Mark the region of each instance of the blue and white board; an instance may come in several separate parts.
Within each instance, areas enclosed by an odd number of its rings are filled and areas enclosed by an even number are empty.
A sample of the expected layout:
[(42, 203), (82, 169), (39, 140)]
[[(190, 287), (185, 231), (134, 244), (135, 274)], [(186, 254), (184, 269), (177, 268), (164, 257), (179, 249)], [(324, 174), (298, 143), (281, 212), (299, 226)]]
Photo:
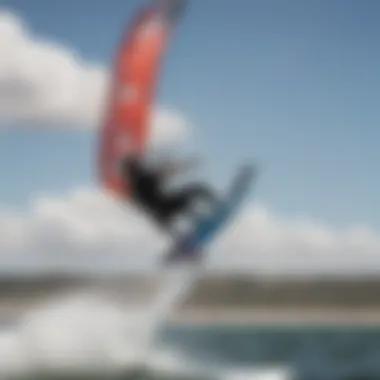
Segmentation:
[(212, 241), (216, 233), (220, 232), (223, 227), (230, 221), (238, 210), (241, 204), (248, 196), (250, 187), (255, 174), (253, 167), (244, 167), (238, 172), (226, 197), (214, 210), (210, 215), (204, 218), (200, 219), (191, 231), (185, 234), (178, 239), (170, 253), (164, 258), (164, 262), (169, 264), (181, 261), (187, 261), (194, 262), (201, 258), (205, 246)]

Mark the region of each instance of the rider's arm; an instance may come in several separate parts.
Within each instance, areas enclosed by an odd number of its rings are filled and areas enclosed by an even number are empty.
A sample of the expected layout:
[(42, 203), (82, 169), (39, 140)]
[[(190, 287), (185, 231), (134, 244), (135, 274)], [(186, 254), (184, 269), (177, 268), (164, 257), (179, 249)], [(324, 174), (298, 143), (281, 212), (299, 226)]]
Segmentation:
[(199, 165), (199, 164), (198, 160), (194, 159), (187, 159), (189, 160), (167, 162), (167, 163), (162, 164), (160, 168), (159, 169), (161, 175), (168, 178), (169, 177), (175, 176), (181, 174), (183, 174), (189, 171), (194, 169), (195, 167)]

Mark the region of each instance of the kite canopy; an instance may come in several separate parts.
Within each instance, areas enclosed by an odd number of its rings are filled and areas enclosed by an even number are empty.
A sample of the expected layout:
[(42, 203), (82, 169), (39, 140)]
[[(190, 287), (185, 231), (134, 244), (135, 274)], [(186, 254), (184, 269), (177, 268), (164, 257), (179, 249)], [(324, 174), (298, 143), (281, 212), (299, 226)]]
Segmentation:
[(148, 127), (152, 105), (154, 98), (159, 67), (172, 30), (184, 8), (185, 0), (164, 0), (155, 2), (141, 10), (123, 36), (114, 64), (108, 105), (106, 109), (105, 119), (100, 132), (99, 166), (98, 170), (101, 186), (118, 197), (126, 197), (127, 193), (119, 172), (120, 157), (132, 156), (143, 156), (146, 150), (149, 132)]

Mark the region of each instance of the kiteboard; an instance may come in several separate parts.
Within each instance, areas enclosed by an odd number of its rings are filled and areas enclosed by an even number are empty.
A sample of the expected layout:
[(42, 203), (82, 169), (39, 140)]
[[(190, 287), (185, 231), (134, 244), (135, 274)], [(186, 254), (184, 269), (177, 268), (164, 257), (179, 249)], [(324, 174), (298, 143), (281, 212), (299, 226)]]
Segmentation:
[(253, 166), (247, 166), (240, 169), (232, 182), (232, 184), (226, 196), (213, 210), (208, 216), (200, 218), (190, 231), (183, 234), (177, 239), (169, 253), (164, 258), (164, 265), (169, 265), (179, 263), (188, 263), (192, 264), (200, 262), (205, 246), (213, 240), (216, 234), (221, 232), (223, 227), (225, 227), (237, 213), (242, 203), (249, 194), (249, 190), (252, 184), (256, 174)]

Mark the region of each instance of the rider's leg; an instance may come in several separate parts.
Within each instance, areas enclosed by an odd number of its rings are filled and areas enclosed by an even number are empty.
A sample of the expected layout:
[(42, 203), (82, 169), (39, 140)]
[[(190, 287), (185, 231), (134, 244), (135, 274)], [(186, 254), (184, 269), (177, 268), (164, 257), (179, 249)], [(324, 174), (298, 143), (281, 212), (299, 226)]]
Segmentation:
[(185, 204), (186, 212), (195, 218), (199, 217), (202, 212), (197, 206), (198, 202), (201, 202), (201, 207), (204, 206), (207, 208), (216, 206), (218, 202), (218, 197), (212, 189), (206, 185), (202, 183), (195, 183), (180, 190), (177, 194), (178, 197), (183, 199), (183, 201)]
[(205, 201), (207, 205), (214, 207), (218, 201), (215, 193), (210, 188), (205, 185), (200, 183), (196, 183), (186, 187), (172, 194), (168, 194), (165, 198), (162, 209), (162, 219), (172, 221), (175, 217), (184, 214), (186, 214), (195, 219), (201, 214), (195, 209), (195, 202), (200, 201)]
[(175, 197), (182, 198), (183, 200), (182, 202), (188, 207), (195, 201), (201, 200), (213, 205), (218, 201), (218, 199), (214, 191), (208, 186), (202, 183), (196, 183), (189, 185), (178, 191)]

